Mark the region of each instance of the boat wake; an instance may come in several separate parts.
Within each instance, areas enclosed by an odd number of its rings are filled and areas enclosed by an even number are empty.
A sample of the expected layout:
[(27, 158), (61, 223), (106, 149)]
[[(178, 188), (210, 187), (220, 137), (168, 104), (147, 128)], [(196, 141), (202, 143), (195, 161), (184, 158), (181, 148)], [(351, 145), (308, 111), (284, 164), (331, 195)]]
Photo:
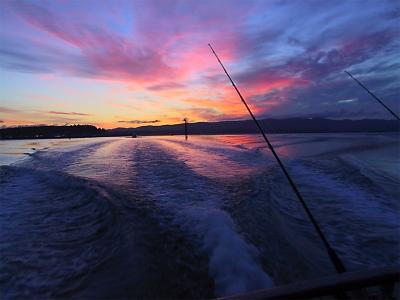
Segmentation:
[[(17, 163), (0, 167), (0, 253), (0, 292), (7, 299), (27, 297), (44, 298), (67, 297), (90, 298), (204, 298), (229, 295), (335, 273), (322, 244), (283, 175), (266, 147), (254, 136), (191, 137), (188, 142), (175, 137), (95, 139), (57, 146), (49, 143)], [(363, 145), (371, 143), (371, 136), (341, 136), (337, 137), (295, 135), (272, 138), (280, 155), (325, 234), (350, 271), (400, 263), (398, 233), (400, 229), (398, 195), (399, 177), (396, 170), (398, 163), (394, 154), (397, 146), (393, 137), (380, 137), (374, 149), (368, 152)]]
[(157, 206), (163, 211), (162, 216), (168, 216), (172, 218), (172, 224), (178, 227), (194, 238), (199, 247), (209, 255), (209, 273), (214, 279), (216, 295), (220, 296), (233, 294), (272, 286), (272, 281), (262, 268), (257, 261), (258, 252), (254, 246), (245, 241), (239, 233), (230, 215), (222, 209), (223, 191), (209, 179), (198, 174), (186, 166), (186, 157), (178, 158), (177, 153), (173, 154), (161, 144), (153, 141), (147, 141), (142, 143), (135, 148), (136, 174), (141, 186), (145, 187), (147, 192), (157, 202)]

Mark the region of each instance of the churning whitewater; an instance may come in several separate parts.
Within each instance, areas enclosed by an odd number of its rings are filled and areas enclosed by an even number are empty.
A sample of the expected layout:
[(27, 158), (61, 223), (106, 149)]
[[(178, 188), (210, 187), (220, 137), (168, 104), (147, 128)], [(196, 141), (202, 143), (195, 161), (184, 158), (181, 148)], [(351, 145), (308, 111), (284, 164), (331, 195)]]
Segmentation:
[[(6, 150), (0, 153), (0, 227), (0, 292), (7, 299), (26, 297), (47, 298), (61, 297), (76, 298), (200, 298), (229, 295), (330, 274), (335, 272), (314, 230), (268, 150), (257, 135), (230, 136), (197, 136), (186, 141), (179, 137), (105, 138), (73, 140), (3, 141)], [(398, 197), (400, 180), (398, 134), (292, 134), (272, 136), (273, 142), (330, 242), (350, 270), (400, 263), (398, 236), (400, 225)]]

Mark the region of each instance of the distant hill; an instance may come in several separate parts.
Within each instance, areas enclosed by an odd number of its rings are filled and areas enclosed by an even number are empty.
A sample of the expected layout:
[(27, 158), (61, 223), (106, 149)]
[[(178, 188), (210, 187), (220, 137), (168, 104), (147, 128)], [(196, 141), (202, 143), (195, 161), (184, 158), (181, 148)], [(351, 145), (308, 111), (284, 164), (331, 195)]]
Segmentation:
[[(87, 125), (57, 126), (35, 126), (4, 128), (0, 129), (0, 139), (57, 138), (68, 138), (87, 137), (110, 136), (149, 135), (178, 135), (184, 133), (184, 124), (176, 124), (172, 125), (152, 126), (143, 126), (135, 128), (117, 128), (108, 130), (96, 128), (95, 126)], [(320, 118), (291, 118), (289, 119), (266, 119), (260, 120), (260, 124), (267, 133), (294, 133), (331, 132), (389, 132), (400, 131), (400, 123), (396, 120), (365, 119), (361, 120), (336, 120)], [(258, 133), (257, 128), (252, 120), (245, 120), (243, 121), (203, 122), (189, 123), (189, 134), (241, 134)]]
[[(400, 131), (400, 123), (396, 120), (367, 119), (359, 120), (352, 120), (348, 119), (342, 120), (336, 120), (320, 118), (292, 118), (288, 119), (264, 119), (259, 121), (264, 130), (269, 133), (300, 133), (323, 132), (371, 132)], [(202, 122), (192, 123), (189, 124), (189, 134), (239, 134), (258, 133), (258, 129), (252, 120), (245, 120), (243, 121)], [(130, 135), (134, 134), (141, 135), (172, 135), (184, 133), (184, 124), (177, 124), (173, 125), (151, 126), (143, 126), (135, 128), (118, 128), (107, 130), (108, 134), (113, 135)]]

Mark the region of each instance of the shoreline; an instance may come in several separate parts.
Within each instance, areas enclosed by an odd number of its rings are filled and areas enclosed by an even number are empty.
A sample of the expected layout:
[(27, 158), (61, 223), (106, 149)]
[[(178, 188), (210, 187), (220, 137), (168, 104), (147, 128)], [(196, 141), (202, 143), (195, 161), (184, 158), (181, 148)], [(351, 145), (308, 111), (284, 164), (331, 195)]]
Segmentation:
[[(294, 131), (286, 132), (288, 131), (276, 132), (277, 131), (271, 132), (266, 131), (265, 133), (269, 135), (272, 134), (323, 134), (336, 134), (340, 133), (345, 134), (350, 134), (359, 133), (363, 134), (384, 133), (400, 133), (400, 130), (393, 130), (389, 131), (385, 130), (365, 131), (341, 131)], [(65, 137), (66, 136), (42, 137), (36, 137), (0, 138), (0, 141), (15, 140), (34, 140), (57, 139), (75, 139), (94, 138), (98, 138), (105, 137), (103, 138), (121, 137), (132, 138), (132, 135), (126, 134), (122, 135), (109, 135), (87, 136)], [(227, 133), (192, 133), (187, 136), (203, 136), (232, 135), (259, 135), (259, 132), (244, 132), (237, 133), (233, 132)], [(161, 136), (185, 136), (185, 133), (179, 134), (174, 134), (164, 133), (150, 134), (144, 133), (146, 134), (137, 134), (137, 138), (143, 137), (154, 136), (154, 137)]]

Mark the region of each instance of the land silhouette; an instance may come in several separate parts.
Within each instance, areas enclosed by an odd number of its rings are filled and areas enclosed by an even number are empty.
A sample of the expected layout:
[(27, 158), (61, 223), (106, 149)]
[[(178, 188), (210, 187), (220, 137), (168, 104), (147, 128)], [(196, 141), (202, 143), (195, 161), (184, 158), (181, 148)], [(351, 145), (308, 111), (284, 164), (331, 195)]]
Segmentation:
[[(185, 126), (182, 122), (181, 124), (165, 125), (156, 126), (152, 125), (141, 126), (134, 128), (116, 128), (107, 130), (90, 125), (48, 126), (31, 126), (9, 127), (0, 129), (0, 139), (22, 139), (45, 138), (71, 138), (94, 137), (108, 136), (161, 135), (180, 135), (185, 133)], [(286, 119), (264, 119), (259, 121), (266, 133), (303, 133), (356, 132), (391, 132), (400, 131), (400, 123), (396, 120), (369, 119), (355, 120), (347, 119), (337, 120), (322, 118), (290, 118)], [(187, 125), (189, 134), (201, 135), (226, 134), (247, 134), (258, 133), (258, 129), (252, 120), (244, 120), (240, 121), (202, 122), (191, 123)]]

